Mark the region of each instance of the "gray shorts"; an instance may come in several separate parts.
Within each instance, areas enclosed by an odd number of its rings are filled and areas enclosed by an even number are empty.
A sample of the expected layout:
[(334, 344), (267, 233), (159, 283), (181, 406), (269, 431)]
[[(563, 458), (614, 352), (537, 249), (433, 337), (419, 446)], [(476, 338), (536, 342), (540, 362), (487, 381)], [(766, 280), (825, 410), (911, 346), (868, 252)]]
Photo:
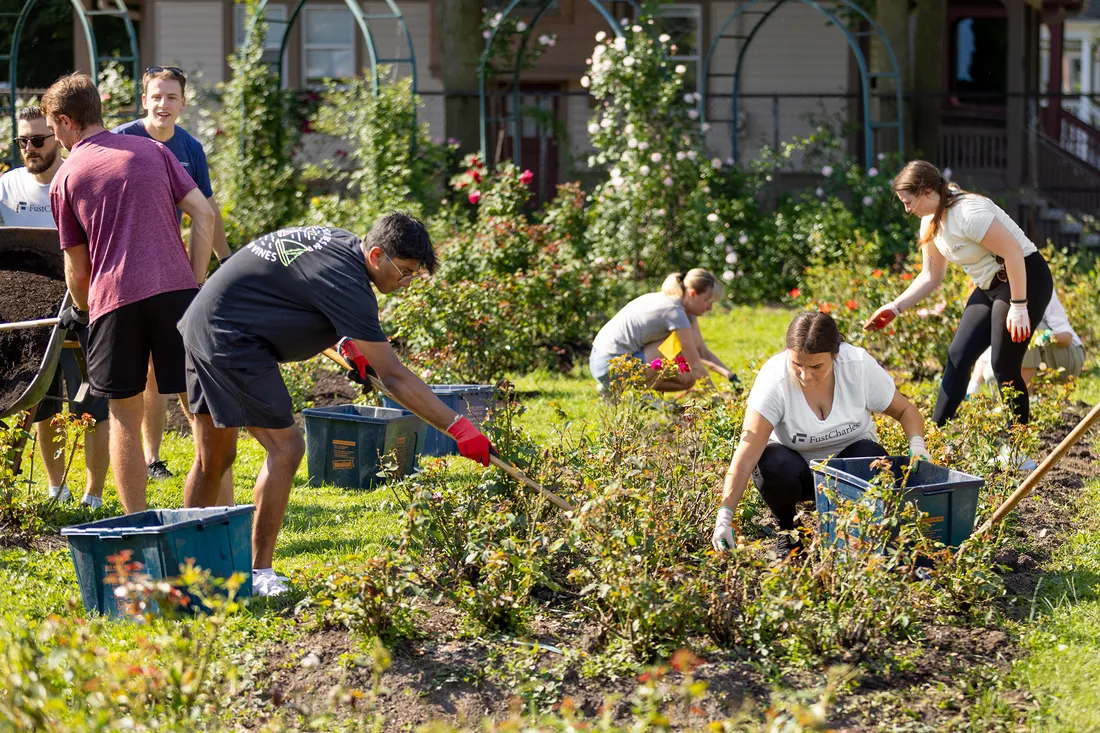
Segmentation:
[(1060, 347), (1053, 344), (1048, 344), (1043, 346), (1030, 348), (1026, 353), (1021, 367), (1038, 370), (1044, 366), (1046, 370), (1054, 371), (1063, 370), (1060, 378), (1079, 377), (1083, 369), (1085, 358), (1085, 351), (1082, 345), (1072, 345), (1068, 347)]
[(272, 429), (288, 428), (295, 424), (291, 398), (284, 382), (278, 363), (273, 360), (270, 365), (254, 367), (226, 367), (210, 364), (188, 351), (186, 355), (186, 373), (188, 404), (193, 414), (210, 414), (216, 428), (249, 427)]

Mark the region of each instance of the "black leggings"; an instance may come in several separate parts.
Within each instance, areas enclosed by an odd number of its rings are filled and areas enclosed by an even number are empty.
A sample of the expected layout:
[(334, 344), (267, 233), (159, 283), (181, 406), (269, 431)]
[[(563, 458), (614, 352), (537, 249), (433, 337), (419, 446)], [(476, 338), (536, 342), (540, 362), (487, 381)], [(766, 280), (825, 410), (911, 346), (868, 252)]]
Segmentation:
[[(753, 473), (753, 478), (758, 490), (775, 517), (781, 530), (792, 530), (796, 526), (794, 520), (797, 509), (796, 505), (801, 501), (811, 501), (815, 499), (814, 482), (812, 472), (805, 458), (794, 450), (777, 443), (768, 443)], [(836, 454), (835, 458), (851, 458), (887, 456), (885, 449), (874, 440), (862, 439), (848, 446)]]
[[(976, 289), (970, 297), (950, 347), (932, 419), (941, 426), (954, 416), (965, 395), (971, 372), (978, 358), (988, 347), (992, 346), (992, 368), (999, 384), (1010, 383), (1018, 393), (1011, 403), (1015, 419), (1025, 425), (1029, 420), (1029, 401), (1027, 388), (1021, 374), (1021, 367), (1031, 339), (1018, 343), (1013, 342), (1006, 325), (1011, 296), (1009, 283), (996, 280), (989, 290)], [(1053, 280), (1047, 264), (1041, 254), (1037, 252), (1024, 258), (1027, 278), (1028, 312), (1032, 328), (1036, 328), (1045, 313), (1053, 292)]]

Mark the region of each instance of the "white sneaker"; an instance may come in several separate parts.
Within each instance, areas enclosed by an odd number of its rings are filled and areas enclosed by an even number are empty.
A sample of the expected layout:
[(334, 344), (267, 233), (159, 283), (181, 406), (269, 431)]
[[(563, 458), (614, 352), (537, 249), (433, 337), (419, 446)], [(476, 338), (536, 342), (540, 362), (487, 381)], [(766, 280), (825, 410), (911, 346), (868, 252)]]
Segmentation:
[(92, 509), (100, 509), (103, 505), (103, 501), (101, 497), (94, 496), (87, 494), (82, 497), (81, 506), (86, 506)]
[(68, 502), (71, 498), (71, 494), (67, 485), (63, 485), (59, 487), (49, 487), (48, 493), (50, 499), (54, 499), (60, 502)]
[(1024, 455), (1011, 455), (1008, 445), (1003, 445), (998, 453), (997, 461), (997, 465), (1004, 469), (1013, 469), (1019, 471), (1032, 471), (1037, 467), (1037, 463), (1031, 458)]
[(281, 595), (290, 589), (283, 583), (287, 578), (276, 575), (272, 569), (253, 570), (253, 595), (260, 597), (267, 597)]

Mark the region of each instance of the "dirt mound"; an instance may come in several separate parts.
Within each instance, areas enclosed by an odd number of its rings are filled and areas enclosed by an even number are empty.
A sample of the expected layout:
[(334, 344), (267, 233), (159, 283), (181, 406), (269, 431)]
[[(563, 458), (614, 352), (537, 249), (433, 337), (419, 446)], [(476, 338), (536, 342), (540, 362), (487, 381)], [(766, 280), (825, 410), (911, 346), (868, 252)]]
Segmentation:
[[(0, 323), (56, 317), (66, 291), (65, 283), (49, 276), (32, 272), (13, 270), (0, 270)], [(51, 328), (36, 328), (10, 332), (0, 332), (0, 409), (5, 409), (21, 396), (37, 373), (51, 334)]]

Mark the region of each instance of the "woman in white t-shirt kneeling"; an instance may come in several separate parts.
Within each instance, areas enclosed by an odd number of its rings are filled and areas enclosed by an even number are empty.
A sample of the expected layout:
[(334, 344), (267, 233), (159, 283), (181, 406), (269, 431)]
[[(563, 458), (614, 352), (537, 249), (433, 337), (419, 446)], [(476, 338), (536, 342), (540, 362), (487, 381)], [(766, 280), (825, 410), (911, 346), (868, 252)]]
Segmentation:
[(953, 417), (966, 394), (970, 373), (980, 355), (991, 346), (991, 362), (998, 384), (1011, 384), (1017, 393), (1011, 404), (1016, 422), (1026, 424), (1029, 420), (1029, 397), (1021, 371), (1033, 325), (1041, 321), (1053, 293), (1053, 280), (1045, 259), (1017, 224), (991, 200), (948, 183), (936, 167), (925, 161), (910, 161), (896, 177), (892, 187), (908, 212), (921, 217), (922, 271), (907, 289), (892, 302), (879, 308), (863, 326), (870, 331), (883, 328), (902, 312), (914, 306), (942, 284), (949, 261), (961, 266), (977, 286), (969, 299), (950, 346), (932, 419), (940, 426)]
[[(929, 459), (923, 437), (924, 421), (918, 409), (897, 389), (891, 376), (863, 349), (845, 343), (832, 317), (819, 311), (799, 314), (787, 329), (786, 350), (772, 357), (759, 371), (750, 393), (740, 440), (725, 476), (724, 492), (712, 539), (715, 550), (734, 548), (733, 516), (750, 476), (784, 532), (794, 530), (798, 502), (814, 500), (814, 483), (809, 462), (834, 456), (841, 458), (883, 456), (887, 453), (877, 441), (874, 413), (883, 413), (899, 421), (909, 438), (910, 453), (925, 460)], [(791, 547), (786, 535), (780, 535), (780, 548)]]

